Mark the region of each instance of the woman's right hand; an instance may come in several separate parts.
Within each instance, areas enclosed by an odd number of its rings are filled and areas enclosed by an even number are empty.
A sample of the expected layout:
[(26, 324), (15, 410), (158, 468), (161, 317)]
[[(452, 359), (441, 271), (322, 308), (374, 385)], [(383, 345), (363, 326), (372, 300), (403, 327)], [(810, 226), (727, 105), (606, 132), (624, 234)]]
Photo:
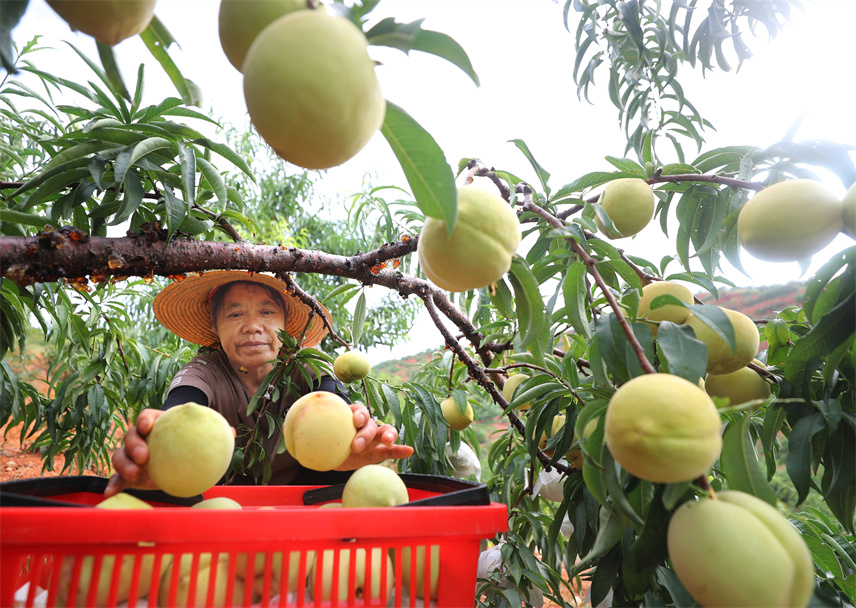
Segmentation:
[(148, 408), (141, 411), (134, 425), (125, 434), (122, 447), (114, 452), (112, 456), (112, 463), (115, 471), (109, 480), (104, 492), (105, 497), (109, 497), (118, 493), (127, 488), (147, 490), (158, 489), (149, 476), (145, 465), (149, 456), (148, 446), (145, 439), (151, 430), (156, 419), (165, 412), (161, 410)]

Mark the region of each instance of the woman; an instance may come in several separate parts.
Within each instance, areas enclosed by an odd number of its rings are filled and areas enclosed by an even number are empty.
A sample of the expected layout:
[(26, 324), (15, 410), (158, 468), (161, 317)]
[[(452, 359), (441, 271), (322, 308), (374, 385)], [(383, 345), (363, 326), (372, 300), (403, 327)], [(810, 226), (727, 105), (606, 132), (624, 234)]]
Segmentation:
[[(162, 324), (183, 339), (210, 348), (211, 352), (199, 355), (181, 369), (173, 379), (163, 409), (191, 401), (213, 408), (222, 414), (235, 430), (260, 424), (265, 452), (270, 455), (271, 484), (303, 484), (320, 485), (342, 481), (343, 475), (327, 475), (304, 469), (287, 453), (276, 454), (281, 438), (281, 429), (275, 429), (270, 437), (258, 407), (252, 416), (246, 413), (249, 401), (270, 371), (281, 346), (277, 332), (281, 330), (301, 341), (303, 347), (316, 347), (327, 332), (326, 325), (311, 314), (311, 308), (289, 292), (286, 283), (272, 276), (238, 271), (212, 271), (171, 283), (158, 294), (153, 303), (154, 314)], [(124, 437), (124, 446), (113, 454), (114, 473), (105, 491), (107, 497), (125, 488), (156, 489), (144, 468), (149, 453), (145, 439), (162, 410), (144, 409)], [(351, 471), (367, 464), (375, 464), (391, 458), (407, 458), (413, 453), (412, 447), (396, 444), (398, 433), (390, 424), (377, 425), (363, 404), (351, 404), (357, 430), (350, 457), (337, 471)], [(297, 398), (312, 390), (339, 391), (336, 381), (326, 376), (310, 387), (298, 369), (291, 375), (292, 391), (283, 390), (278, 400), (267, 404), (267, 411), (282, 417)], [(253, 484), (253, 477), (246, 476), (233, 479), (232, 483)]]

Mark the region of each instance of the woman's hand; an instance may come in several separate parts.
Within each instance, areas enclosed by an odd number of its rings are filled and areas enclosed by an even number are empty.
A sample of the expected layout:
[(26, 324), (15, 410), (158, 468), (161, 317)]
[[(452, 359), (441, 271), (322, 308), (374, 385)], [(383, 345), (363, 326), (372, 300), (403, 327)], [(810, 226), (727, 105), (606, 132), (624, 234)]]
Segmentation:
[(354, 470), (368, 464), (378, 464), (388, 459), (400, 459), (410, 457), (414, 451), (412, 447), (395, 443), (398, 438), (398, 432), (392, 425), (386, 424), (378, 425), (371, 416), (364, 404), (350, 404), (354, 417), (354, 423), (357, 429), (357, 433), (352, 445), (351, 453), (347, 460), (335, 470), (342, 471)]
[(148, 475), (145, 465), (149, 456), (149, 451), (145, 438), (151, 430), (155, 421), (164, 411), (153, 409), (145, 409), (140, 412), (135, 424), (125, 433), (123, 446), (112, 454), (112, 461), (115, 472), (110, 478), (104, 494), (107, 498), (127, 488), (131, 488), (149, 490), (158, 488)]

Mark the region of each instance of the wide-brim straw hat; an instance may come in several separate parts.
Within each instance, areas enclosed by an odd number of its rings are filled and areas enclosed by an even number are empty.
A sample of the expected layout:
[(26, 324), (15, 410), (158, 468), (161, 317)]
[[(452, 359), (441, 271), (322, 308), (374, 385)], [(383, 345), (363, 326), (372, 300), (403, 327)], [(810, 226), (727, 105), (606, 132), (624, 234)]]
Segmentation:
[[(219, 347), (219, 340), (211, 325), (210, 295), (217, 288), (234, 281), (246, 281), (269, 286), (282, 295), (286, 313), (285, 332), (298, 339), (311, 320), (311, 325), (305, 332), (301, 346), (313, 347), (319, 344), (328, 331), (322, 319), (312, 313), (311, 307), (291, 293), (286, 282), (268, 274), (239, 271), (209, 271), (198, 275), (193, 275), (170, 283), (154, 298), (153, 309), (156, 317), (162, 325), (180, 337), (196, 344), (213, 348)], [(326, 317), (330, 320), (330, 313), (319, 303)]]

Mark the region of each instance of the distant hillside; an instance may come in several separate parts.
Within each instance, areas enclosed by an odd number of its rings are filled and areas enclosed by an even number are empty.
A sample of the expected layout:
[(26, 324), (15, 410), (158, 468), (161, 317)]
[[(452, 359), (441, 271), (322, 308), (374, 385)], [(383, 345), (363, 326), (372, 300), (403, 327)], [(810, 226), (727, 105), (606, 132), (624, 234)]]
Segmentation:
[[(797, 282), (792, 282), (782, 285), (726, 289), (719, 289), (719, 299), (714, 299), (712, 295), (706, 293), (698, 296), (705, 304), (714, 304), (740, 312), (755, 320), (770, 319), (774, 318), (778, 312), (790, 306), (800, 306), (805, 292), (806, 284)], [(399, 383), (407, 382), (418, 367), (430, 360), (433, 350), (429, 349), (400, 359), (386, 361), (373, 366), (373, 376)], [(441, 347), (439, 341), (437, 348)]]
[(800, 306), (806, 289), (806, 284), (797, 282), (791, 282), (786, 284), (769, 286), (727, 289), (719, 289), (719, 300), (714, 299), (712, 295), (706, 293), (698, 297), (706, 304), (713, 304), (740, 312), (755, 320), (774, 318), (779, 311), (791, 306)]
[(379, 379), (392, 381), (397, 383), (401, 383), (409, 381), (413, 373), (422, 365), (430, 360), (432, 355), (433, 350), (429, 349), (400, 359), (389, 360), (373, 366), (372, 371), (372, 375)]

